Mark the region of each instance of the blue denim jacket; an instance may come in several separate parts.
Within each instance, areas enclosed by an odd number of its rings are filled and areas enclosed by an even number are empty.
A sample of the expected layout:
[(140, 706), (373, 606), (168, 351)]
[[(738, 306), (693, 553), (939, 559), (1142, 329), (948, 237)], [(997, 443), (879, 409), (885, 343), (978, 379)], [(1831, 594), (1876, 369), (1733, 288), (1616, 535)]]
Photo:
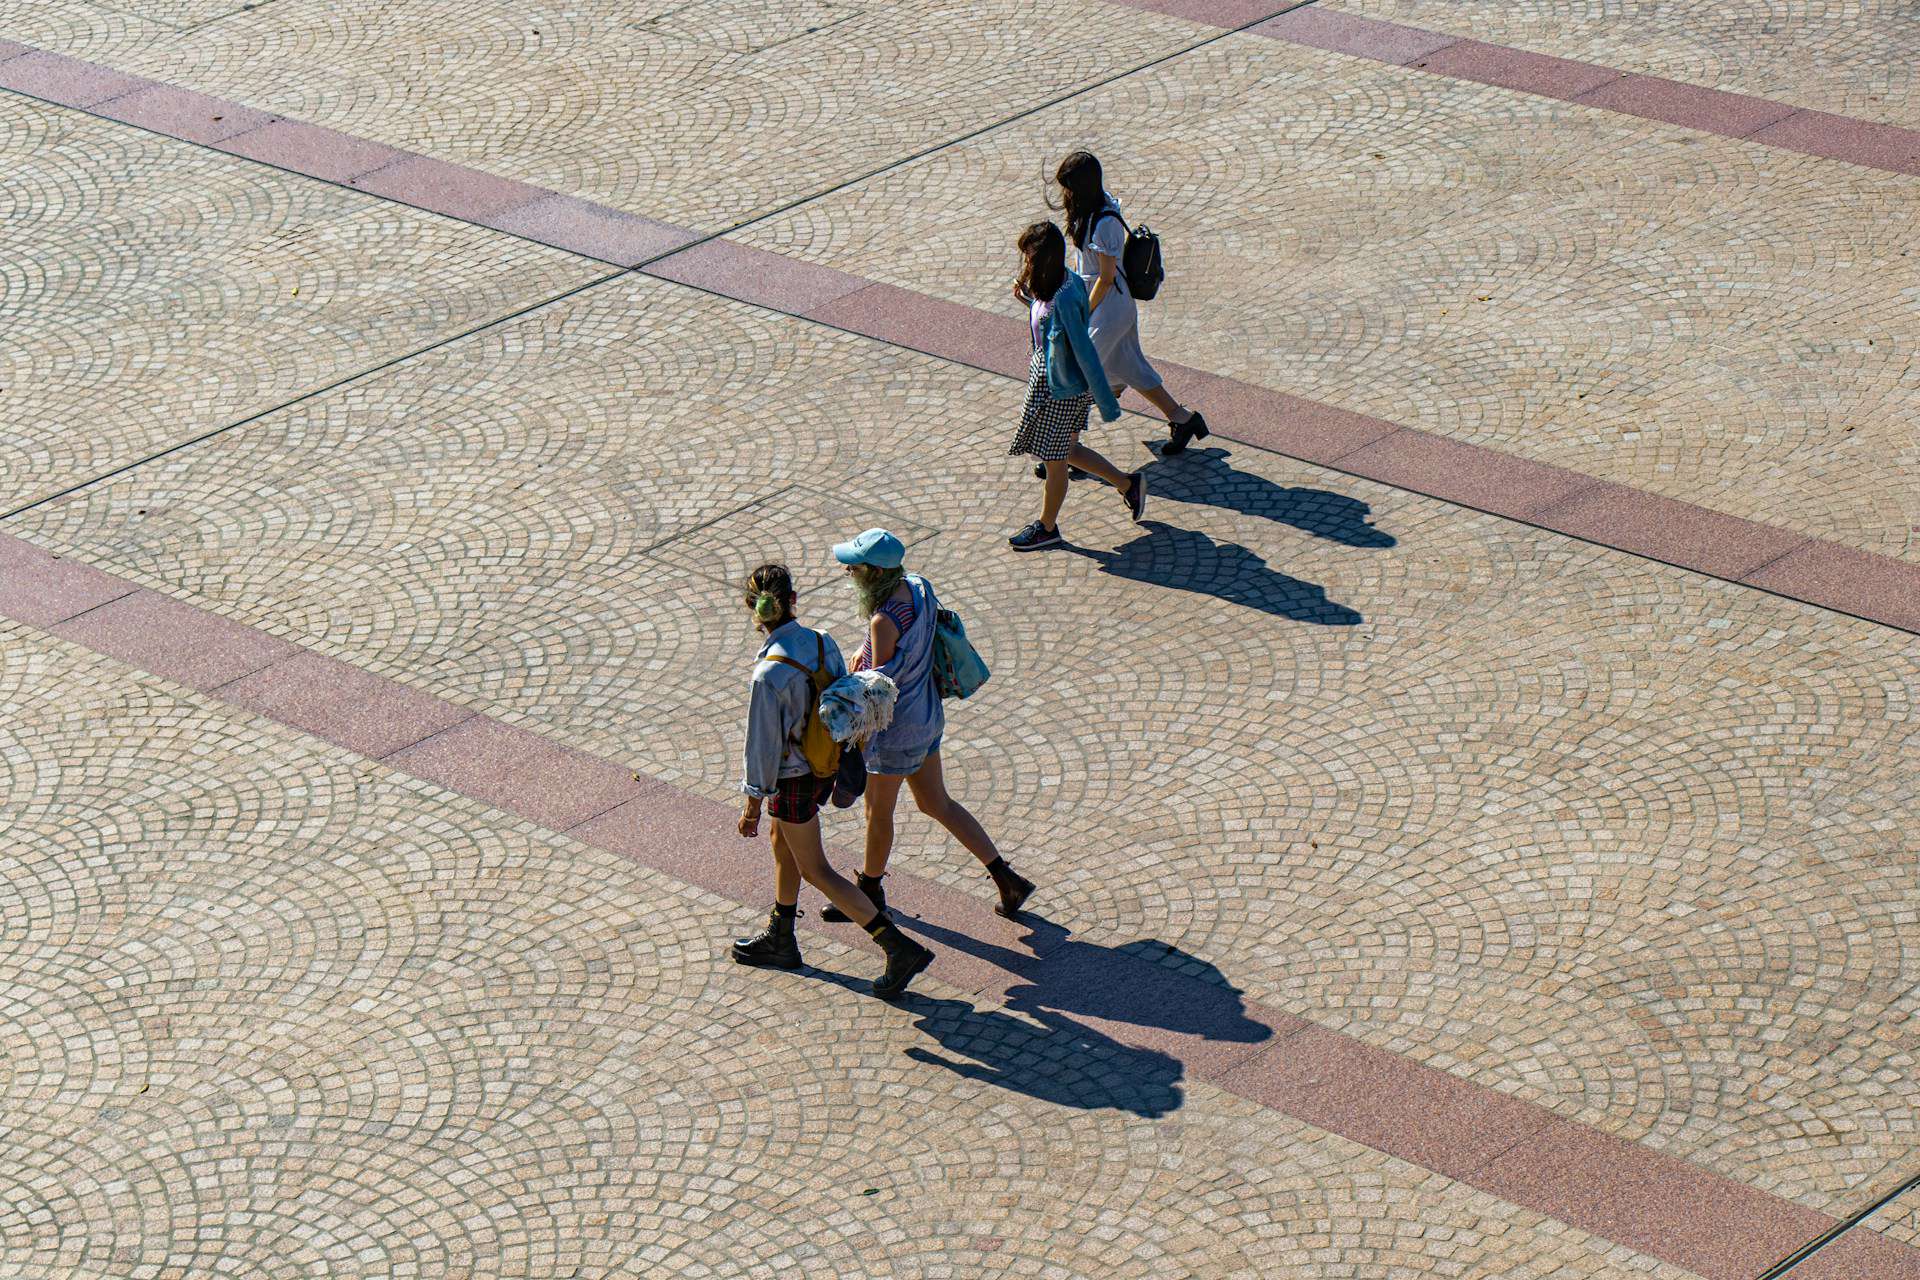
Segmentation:
[(1120, 417), (1120, 410), (1088, 330), (1088, 295), (1081, 277), (1070, 271), (1052, 301), (1045, 323), (1045, 340), (1048, 392), (1057, 399), (1066, 399), (1091, 391), (1103, 421), (1112, 422)]

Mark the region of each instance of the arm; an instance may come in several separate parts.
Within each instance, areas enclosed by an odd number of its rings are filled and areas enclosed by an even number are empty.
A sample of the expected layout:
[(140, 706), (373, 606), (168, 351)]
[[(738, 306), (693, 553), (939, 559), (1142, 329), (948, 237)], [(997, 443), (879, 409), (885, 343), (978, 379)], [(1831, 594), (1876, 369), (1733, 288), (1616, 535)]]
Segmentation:
[(1099, 274), (1091, 290), (1089, 300), (1089, 314), (1096, 312), (1104, 299), (1112, 289), (1117, 266), (1117, 259), (1112, 255), (1097, 249), (1093, 251), (1099, 266)]
[(780, 766), (785, 753), (786, 728), (777, 689), (770, 680), (755, 679), (751, 687), (743, 777), (741, 789), (754, 803), (753, 808), (758, 809), (757, 801), (776, 794)]
[(872, 660), (872, 669), (879, 670), (892, 660), (896, 652), (900, 634), (892, 620), (883, 613), (876, 612), (869, 621), (869, 641)]
[(1098, 407), (1103, 421), (1111, 423), (1120, 417), (1120, 409), (1088, 331), (1087, 319), (1077, 296), (1069, 299), (1066, 308), (1057, 308), (1065, 336)]

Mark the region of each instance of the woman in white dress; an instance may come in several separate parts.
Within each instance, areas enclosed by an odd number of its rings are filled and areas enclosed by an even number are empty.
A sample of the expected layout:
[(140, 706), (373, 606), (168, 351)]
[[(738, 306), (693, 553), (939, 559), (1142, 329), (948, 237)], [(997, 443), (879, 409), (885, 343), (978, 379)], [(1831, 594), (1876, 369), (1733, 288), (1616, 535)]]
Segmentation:
[(1167, 392), (1160, 377), (1143, 354), (1139, 338), (1137, 303), (1130, 294), (1120, 264), (1128, 233), (1115, 200), (1105, 191), (1101, 163), (1089, 152), (1077, 150), (1060, 163), (1055, 176), (1063, 198), (1067, 238), (1075, 253), (1074, 269), (1089, 289), (1091, 334), (1106, 376), (1116, 393), (1129, 386), (1159, 409), (1170, 424), (1169, 440), (1161, 452), (1168, 456), (1182, 453), (1191, 441), (1210, 434), (1202, 413), (1186, 408)]

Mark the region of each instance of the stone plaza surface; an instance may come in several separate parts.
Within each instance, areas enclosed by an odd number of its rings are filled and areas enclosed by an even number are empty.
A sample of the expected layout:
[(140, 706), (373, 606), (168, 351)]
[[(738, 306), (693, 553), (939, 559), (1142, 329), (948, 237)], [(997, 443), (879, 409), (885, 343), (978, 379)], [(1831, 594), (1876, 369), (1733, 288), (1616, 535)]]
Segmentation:
[[(1041, 214), (1045, 164), (1085, 142), (1168, 241), (1174, 274), (1148, 315), (1148, 348), (1186, 366), (1738, 517), (1759, 564), (1805, 539), (1916, 561), (1913, 213), (1920, 179), (1226, 28), (1285, 8), (1193, 5), (677, 4), (560, 8), (23, 1), (0, 12), (0, 287), (0, 616), (6, 1112), (35, 1118), (0, 1135), (0, 1270), (25, 1275), (1751, 1276), (1920, 1173), (1919, 639), (1907, 632), (1236, 442), (1230, 414), (1184, 459), (1155, 459), (1151, 418), (1098, 428), (1095, 444), (1152, 481), (1143, 527), (1096, 485), (1074, 487), (1064, 552), (1015, 558), (1003, 538), (1032, 515), (1038, 487), (1004, 451), (1022, 389), (1001, 372), (791, 315), (828, 280), (1005, 313), (1011, 235)], [(690, 813), (725, 836), (753, 638), (731, 584), (762, 557), (794, 562), (807, 618), (851, 643), (859, 624), (826, 547), (870, 523), (894, 527), (988, 651), (995, 681), (952, 714), (945, 754), (956, 788), (1041, 889), (1029, 928), (973, 933), (980, 872), (918, 815), (902, 816), (896, 899), (944, 959), (898, 1008), (860, 993), (874, 953), (815, 932), (807, 974), (768, 976), (722, 960), (766, 900), (682, 830)], [(1910, 19), (1860, 6), (1731, 6), (1809, 35), (1738, 76), (1693, 52), (1726, 44), (1729, 7), (1482, 25), (1469, 5), (1324, 3), (1325, 7), (1895, 124), (1915, 122), (1874, 50), (1916, 48)], [(741, 301), (475, 224), (528, 195), (521, 183), (779, 256)], [(1788, 1275), (1920, 1275), (1915, 1192), (1894, 1199)], [(1309, 1112), (1312, 1053), (1373, 1064), (1416, 1090)], [(1116, 965), (1213, 1012), (1183, 1020), (1073, 982)], [(138, 109), (148, 79), (216, 96), (189, 126)], [(448, 204), (389, 149), (479, 170)], [(1458, 1097), (1486, 1132), (1443, 1142), (1430, 1112)], [(1659, 1199), (1684, 1178), (1713, 1190), (1689, 1220)], [(843, 870), (860, 838), (847, 814), (827, 825)], [(341, 130), (322, 146), (275, 116)]]

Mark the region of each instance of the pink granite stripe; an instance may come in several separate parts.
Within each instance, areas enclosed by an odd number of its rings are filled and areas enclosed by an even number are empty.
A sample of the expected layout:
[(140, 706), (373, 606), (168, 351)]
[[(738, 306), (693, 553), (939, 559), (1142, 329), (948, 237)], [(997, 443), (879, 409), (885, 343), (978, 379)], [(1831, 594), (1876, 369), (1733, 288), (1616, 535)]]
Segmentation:
[(575, 253), (629, 268), (699, 239), (695, 232), (646, 218), (624, 213), (571, 196), (549, 195), (528, 204), (479, 219), (482, 225)]
[(1920, 1280), (1920, 1251), (1865, 1227), (1848, 1231), (1785, 1273), (1782, 1280)]
[(554, 193), (533, 185), (492, 175), (469, 167), (421, 155), (405, 155), (389, 164), (350, 179), (349, 186), (397, 201), (475, 224), (530, 204)]
[(465, 708), (340, 661), (302, 650), (241, 678), (206, 690), (223, 700), (374, 758), (380, 759), (471, 717), (473, 713)]
[(1558, 531), (1592, 542), (1664, 561), (1678, 547), (1692, 550), (1688, 567), (1734, 582), (1809, 541), (1808, 537), (1611, 482), (1600, 482), (1534, 512), (1531, 518)]
[(25, 55), (32, 51), (29, 46), (8, 40), (0, 40), (0, 62), (5, 62)]
[[(1743, 1278), (1835, 1227), (1834, 1219), (1511, 1097), (1243, 998), (1230, 988), (1184, 976), (1133, 950), (1081, 940), (1036, 915), (1016, 924), (991, 915), (986, 883), (973, 895), (897, 872), (888, 883), (902, 922), (937, 945), (937, 977), (1118, 1051), (1157, 1055), (1181, 1076), (1205, 1082), (1716, 1280)], [(685, 792), (406, 685), (266, 636), (247, 643), (241, 625), (0, 534), (0, 614), (37, 626), (72, 618), (60, 634), (363, 754), (663, 871), (753, 909), (766, 902), (770, 885), (763, 843), (736, 836), (732, 808)], [(1865, 1269), (1821, 1275), (1912, 1276), (1920, 1252), (1883, 1239), (1833, 1255)], [(127, 601), (111, 618), (74, 618), (86, 599)], [(199, 637), (223, 657), (200, 663), (182, 652)], [(234, 680), (232, 662), (270, 664)], [(859, 941), (850, 925), (837, 937)]]
[(39, 628), (48, 628), (136, 591), (134, 584), (63, 557), (56, 556), (22, 540), (0, 534), (0, 614)]
[(296, 645), (245, 625), (148, 590), (138, 590), (51, 627), (56, 635), (195, 688), (211, 689), (302, 653)]
[(391, 765), (555, 830), (571, 828), (649, 791), (659, 792), (658, 784), (644, 784), (628, 767), (562, 746), (539, 735), (484, 716), (474, 716), (384, 758)]
[(1586, 1126), (1558, 1118), (1463, 1180), (1494, 1194), (1700, 1274), (1710, 1280), (1746, 1280), (1833, 1226), (1832, 1218)]
[(1604, 83), (1601, 87), (1579, 95), (1576, 100), (1582, 105), (1652, 119), (1731, 137), (1744, 138), (1795, 113), (1798, 108), (1778, 102), (1650, 76), (1630, 74)]
[(1311, 0), (1290, 0), (1286, 3), (1274, 3), (1270, 0), (1111, 0), (1116, 4), (1139, 10), (1164, 14), (1223, 29), (1237, 29), (1298, 7)]
[(1473, 40), (1458, 40), (1408, 64), (1415, 69), (1544, 96), (1574, 99), (1623, 78), (1623, 73), (1615, 69)]
[(217, 143), (216, 149), (312, 177), (340, 184), (394, 163), (406, 154), (395, 148), (304, 122), (281, 119)]
[(1907, 631), (1920, 633), (1920, 566), (1830, 543), (1807, 540), (1794, 550), (1738, 579), (1744, 584), (1869, 619)]
[(1750, 140), (1807, 154), (1910, 175), (1920, 175), (1920, 131), (1814, 111), (1798, 111), (1752, 134)]
[(152, 86), (154, 82), (119, 72), (105, 67), (41, 50), (31, 50), (0, 62), (0, 89), (9, 89), (64, 106), (88, 108), (105, 101)]
[(182, 140), (211, 145), (266, 125), (276, 118), (268, 114), (189, 90), (156, 83), (100, 104), (96, 109), (103, 116)]
[(871, 282), (836, 270), (771, 253), (725, 239), (714, 239), (681, 251), (644, 268), (647, 274), (792, 313), (802, 314), (868, 287)]
[(1251, 28), (1251, 33), (1311, 47), (1403, 66), (1460, 41), (1458, 37), (1396, 23), (1371, 19), (1316, 7), (1296, 9)]
[(1621, 69), (1466, 39), (1415, 27), (1313, 7), (1287, 12), (1249, 28), (1252, 34), (1529, 93), (1892, 172), (1920, 175), (1920, 130), (1797, 108), (1774, 100), (1625, 72)]

